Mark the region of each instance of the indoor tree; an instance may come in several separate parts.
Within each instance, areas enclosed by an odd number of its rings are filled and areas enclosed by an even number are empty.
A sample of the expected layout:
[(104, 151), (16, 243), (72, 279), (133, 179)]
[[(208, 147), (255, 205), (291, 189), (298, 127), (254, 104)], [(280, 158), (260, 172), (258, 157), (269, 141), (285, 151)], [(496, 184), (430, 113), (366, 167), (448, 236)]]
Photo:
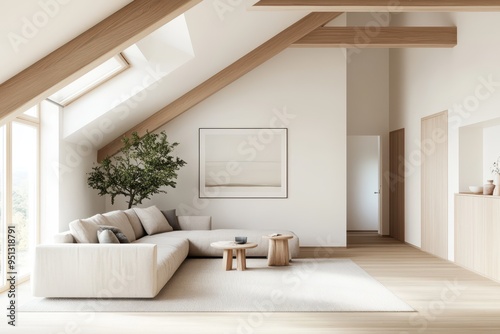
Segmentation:
[(99, 190), (99, 196), (110, 195), (112, 205), (117, 195), (122, 195), (128, 198), (128, 208), (142, 203), (143, 199), (149, 199), (154, 194), (167, 192), (162, 187), (169, 186), (175, 189), (176, 185), (177, 171), (187, 163), (179, 158), (171, 155), (178, 143), (168, 143), (166, 132), (162, 131), (161, 133), (147, 133), (141, 138), (135, 131), (131, 136), (122, 138), (123, 147), (119, 154), (112, 158), (108, 156), (97, 165), (92, 168), (88, 178), (88, 185), (92, 188)]

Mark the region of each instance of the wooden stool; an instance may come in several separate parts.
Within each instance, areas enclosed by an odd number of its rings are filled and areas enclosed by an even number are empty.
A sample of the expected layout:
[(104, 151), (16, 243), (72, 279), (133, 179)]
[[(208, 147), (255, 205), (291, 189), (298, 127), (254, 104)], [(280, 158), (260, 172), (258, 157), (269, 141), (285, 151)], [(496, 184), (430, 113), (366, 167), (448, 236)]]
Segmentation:
[(289, 249), (288, 240), (294, 237), (290, 235), (286, 235), (270, 236), (263, 236), (269, 239), (268, 262), (269, 266), (289, 266)]

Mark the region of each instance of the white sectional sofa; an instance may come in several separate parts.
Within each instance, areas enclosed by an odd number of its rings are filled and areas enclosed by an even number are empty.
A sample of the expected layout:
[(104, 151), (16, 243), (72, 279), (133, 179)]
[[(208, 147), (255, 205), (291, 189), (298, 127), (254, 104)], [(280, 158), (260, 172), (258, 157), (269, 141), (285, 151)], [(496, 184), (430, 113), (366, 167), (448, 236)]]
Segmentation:
[[(70, 223), (70, 231), (57, 234), (55, 244), (40, 245), (36, 248), (35, 265), (32, 276), (32, 288), (34, 296), (56, 298), (152, 298), (156, 296), (187, 257), (222, 257), (222, 250), (210, 247), (211, 242), (233, 240), (237, 236), (246, 236), (249, 242), (257, 243), (258, 247), (247, 250), (247, 257), (266, 257), (268, 252), (268, 240), (262, 236), (272, 233), (290, 234), (294, 236), (289, 242), (290, 258), (297, 257), (299, 252), (299, 239), (292, 231), (279, 230), (211, 229), (211, 216), (175, 216), (175, 211), (165, 212), (151, 206), (147, 209), (131, 209), (123, 211), (116, 211), (79, 220)], [(102, 229), (107, 230), (111, 225), (116, 233), (122, 232), (131, 243), (99, 243), (98, 235)], [(150, 210), (158, 221), (154, 221), (149, 213), (143, 210)], [(158, 216), (158, 212), (163, 212), (163, 220)], [(100, 241), (110, 241), (104, 238)]]

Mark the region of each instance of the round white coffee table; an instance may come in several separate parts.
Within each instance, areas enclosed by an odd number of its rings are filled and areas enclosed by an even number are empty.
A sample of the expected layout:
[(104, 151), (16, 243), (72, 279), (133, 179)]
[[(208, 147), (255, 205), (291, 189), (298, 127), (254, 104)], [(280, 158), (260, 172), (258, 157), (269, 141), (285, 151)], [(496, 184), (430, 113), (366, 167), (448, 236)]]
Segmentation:
[(237, 264), (237, 270), (242, 271), (246, 270), (246, 249), (254, 248), (258, 246), (256, 243), (252, 243), (238, 244), (233, 241), (221, 241), (217, 242), (211, 243), (211, 247), (223, 250), (223, 269), (227, 271), (232, 270), (233, 250), (237, 251), (236, 252)]

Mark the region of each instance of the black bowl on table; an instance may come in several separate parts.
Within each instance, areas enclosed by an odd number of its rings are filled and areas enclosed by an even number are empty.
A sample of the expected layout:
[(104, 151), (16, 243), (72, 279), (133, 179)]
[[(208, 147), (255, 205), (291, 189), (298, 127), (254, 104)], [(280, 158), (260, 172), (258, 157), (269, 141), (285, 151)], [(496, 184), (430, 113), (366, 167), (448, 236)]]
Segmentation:
[(240, 244), (245, 244), (247, 241), (247, 237), (244, 237), (239, 236), (235, 237), (235, 243)]

